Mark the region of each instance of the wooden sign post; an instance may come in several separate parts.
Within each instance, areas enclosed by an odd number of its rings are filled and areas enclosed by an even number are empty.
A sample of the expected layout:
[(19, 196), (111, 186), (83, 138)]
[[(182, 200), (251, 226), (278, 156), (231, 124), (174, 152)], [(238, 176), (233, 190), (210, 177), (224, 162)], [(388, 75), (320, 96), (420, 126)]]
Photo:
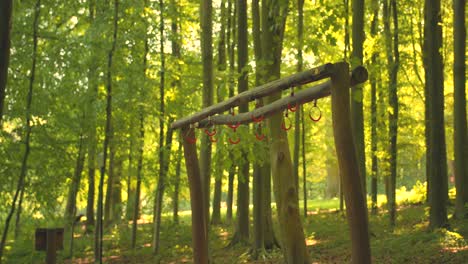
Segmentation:
[(46, 264), (56, 264), (56, 250), (63, 250), (63, 242), (64, 228), (37, 228), (35, 232), (35, 249), (38, 251), (46, 251)]

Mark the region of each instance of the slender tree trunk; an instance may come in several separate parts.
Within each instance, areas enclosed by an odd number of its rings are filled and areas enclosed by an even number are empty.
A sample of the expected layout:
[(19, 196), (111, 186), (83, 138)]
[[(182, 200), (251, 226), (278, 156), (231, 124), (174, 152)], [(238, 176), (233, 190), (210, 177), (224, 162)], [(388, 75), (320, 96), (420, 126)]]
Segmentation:
[(29, 81), (29, 87), (27, 95), (25, 114), (25, 134), (24, 139), (25, 151), (23, 156), (20, 174), (18, 180), (17, 186), (9, 212), (5, 221), (4, 229), (2, 235), (0, 243), (0, 264), (2, 263), (3, 252), (5, 247), (9, 228), (10, 221), (13, 216), (15, 212), (16, 205), (20, 192), (24, 191), (25, 184), (25, 180), (27, 173), (27, 164), (30, 151), (31, 123), (31, 107), (33, 96), (33, 88), (35, 80), (37, 58), (38, 36), (38, 28), (41, 6), (41, 1), (37, 0), (35, 7), (33, 27), (33, 43), (32, 60), (32, 64)]
[(182, 146), (180, 143), (177, 153), (177, 161), (174, 179), (174, 184), (173, 205), (173, 222), (175, 223), (179, 223), (179, 217), (178, 213), (179, 209), (179, 198), (180, 178), (181, 170), (182, 150)]
[(167, 145), (164, 145), (164, 125), (166, 113), (165, 110), (165, 69), (164, 38), (165, 40), (164, 31), (164, 0), (159, 0), (160, 18), (159, 30), (160, 36), (160, 58), (161, 62), (160, 79), (160, 116), (159, 123), (160, 121), (159, 146), (159, 177), (157, 187), (155, 193), (154, 209), (153, 226), (154, 224), (153, 233), (153, 237), (152, 244), (153, 254), (157, 254), (159, 252), (160, 230), (160, 225), (162, 209), (162, 200), (164, 196), (165, 184), (168, 167), (167, 164), (171, 150), (172, 134), (172, 130), (168, 128), (166, 141)]
[(221, 223), (221, 205), (222, 183), (222, 179), (223, 175), (222, 164), (221, 165), (219, 161), (217, 165), (216, 163), (215, 176), (215, 186), (214, 190), (213, 199), (211, 222), (212, 225), (217, 225)]
[(430, 109), (430, 119), (429, 123), (430, 127), (430, 153), (429, 153), (431, 161), (438, 161), (428, 164), (430, 169), (429, 182), (430, 189), (429, 198), (430, 210), (429, 212), (430, 228), (446, 227), (447, 223), (447, 211), (446, 207), (447, 187), (447, 171), (444, 122), (444, 102), (443, 65), (442, 56), (440, 52), (442, 46), (441, 7), (440, 0), (425, 0), (424, 46), (424, 62), (426, 74), (426, 86), (429, 93)]
[[(213, 52), (212, 45), (213, 41), (212, 32), (212, 0), (202, 0), (200, 8), (201, 36), (201, 48), (203, 67), (203, 91), (202, 106), (207, 107), (213, 104)], [(200, 169), (204, 198), (204, 212), (206, 228), (205, 229), (208, 233), (209, 215), (209, 206), (211, 174), (211, 141), (206, 137), (202, 137), (201, 141), (200, 160)]]
[[(144, 126), (144, 118), (143, 109), (144, 108), (140, 107), (140, 133), (138, 143), (139, 148), (138, 155), (138, 161), (137, 170), (136, 177), (137, 175), (136, 182), (136, 186), (133, 204), (132, 227), (131, 245), (132, 249), (135, 249), (137, 236), (137, 220), (139, 219), (140, 199), (142, 175), (143, 160), (144, 140), (145, 133)], [(145, 55), (144, 64), (144, 73), (146, 79), (146, 56)], [(147, 37), (145, 33), (145, 54), (147, 51)]]
[(468, 156), (466, 147), (467, 141), (466, 97), (465, 86), (466, 78), (465, 74), (466, 68), (465, 62), (466, 58), (466, 35), (465, 18), (466, 0), (453, 0), (454, 20), (454, 74), (454, 144), (455, 166), (456, 196), (455, 209), (455, 216), (460, 219), (466, 217), (465, 203), (468, 202), (465, 198), (468, 186), (468, 175), (466, 163)]
[(109, 158), (108, 175), (106, 189), (104, 204), (104, 226), (109, 226), (112, 220), (111, 217), (111, 208), (113, 193), (113, 186), (115, 179), (115, 162), (116, 148), (114, 142), (114, 137), (113, 124), (111, 124), (110, 132), (109, 151)]
[[(95, 196), (95, 183), (96, 161), (96, 150), (97, 146), (96, 129), (97, 126), (96, 119), (97, 112), (96, 107), (96, 101), (98, 97), (98, 90), (97, 73), (96, 53), (93, 45), (93, 41), (90, 41), (91, 48), (90, 49), (90, 65), (88, 71), (88, 82), (89, 98), (88, 121), (89, 123), (87, 132), (88, 134), (88, 187), (87, 195), (86, 216), (86, 231), (91, 232), (95, 224), (94, 210)], [(96, 27), (95, 18), (95, 12), (96, 6), (94, 1), (90, 1), (89, 6), (89, 17), (90, 27)]]
[[(308, 194), (307, 193), (307, 181), (306, 160), (306, 147), (305, 138), (306, 140), (305, 133), (305, 116), (304, 109), (302, 106), (300, 110), (301, 111), (302, 119), (302, 125), (301, 123), (303, 133), (302, 134), (302, 163), (303, 183), (303, 201), (304, 217), (307, 217), (308, 208), (307, 205)], [(341, 180), (340, 182), (340, 187), (341, 185)]]
[[(300, 133), (301, 117), (299, 109), (296, 109), (295, 113), (294, 134), (293, 164), (293, 173), (296, 185), (296, 191), (299, 192), (299, 161), (300, 139)], [(298, 15), (297, 26), (297, 36), (298, 40), (297, 53), (297, 72), (301, 72), (303, 69), (303, 12), (304, 0), (297, 0)], [(298, 87), (299, 90), (302, 87)], [(299, 197), (299, 193), (297, 196)], [(304, 131), (301, 132), (304, 133)]]
[(20, 220), (23, 209), (22, 203), (23, 205), (24, 197), (25, 187), (22, 188), (18, 202), (18, 208), (16, 214), (15, 225), (15, 229), (14, 236), (15, 240), (18, 239), (19, 235), (21, 232), (21, 224)]
[[(247, 159), (242, 159), (239, 165), (237, 199), (237, 221), (236, 232), (232, 242), (235, 243), (239, 241), (243, 243), (248, 242), (249, 238), (249, 177), (250, 179), (249, 170), (249, 163)], [(237, 38), (237, 61), (238, 69), (237, 67), (238, 77), (238, 94), (248, 90), (248, 77), (246, 69), (248, 59), (247, 28), (247, 4), (246, 0), (237, 0), (237, 27), (238, 31)], [(239, 113), (248, 112), (248, 105), (244, 104), (239, 107)], [(247, 156), (245, 152), (243, 157)]]
[[(397, 13), (398, 11), (396, 3), (394, 0), (384, 1), (383, 11), (384, 21), (384, 28), (386, 39), (387, 60), (389, 77), (388, 90), (389, 104), (390, 108), (388, 120), (389, 120), (389, 137), (390, 141), (389, 152), (389, 173), (387, 198), (389, 207), (390, 225), (394, 228), (396, 217), (396, 197), (395, 197), (397, 170), (397, 143), (398, 121), (398, 114), (397, 75), (399, 66), (398, 31), (398, 20)], [(390, 27), (390, 22), (392, 16), (393, 22), (393, 36)]]
[[(164, 196), (165, 186), (166, 184), (169, 165), (173, 134), (173, 131), (170, 127), (167, 132), (166, 139), (165, 148), (163, 151), (164, 158), (164, 162), (158, 182), (157, 192), (156, 201), (157, 199), (155, 214), (155, 228), (153, 236), (153, 253), (157, 254), (159, 250), (160, 236), (161, 217), (162, 211), (162, 204)], [(172, 123), (172, 120), (170, 118), (169, 123)]]
[(102, 264), (103, 229), (103, 189), (107, 158), (107, 152), (109, 144), (112, 140), (111, 128), (112, 126), (112, 72), (113, 58), (116, 47), (118, 28), (118, 24), (119, 0), (114, 0), (114, 14), (112, 44), (111, 48), (108, 53), (107, 72), (106, 99), (106, 115), (105, 134), (103, 146), (103, 157), (100, 169), (100, 176), (98, 190), (98, 199), (97, 222), (97, 226), (95, 234), (95, 262)]
[(84, 145), (84, 138), (82, 132), (79, 137), (78, 151), (78, 155), (77, 157), (75, 170), (72, 178), (70, 186), (66, 206), (64, 216), (65, 221), (70, 227), (73, 222), (76, 211), (76, 198), (78, 193), (81, 180), (81, 176), (84, 166), (86, 154), (85, 152), (86, 148)]
[[(376, 74), (372, 73), (370, 77), (371, 93), (371, 201), (372, 199), (371, 206), (372, 214), (376, 214), (378, 209), (377, 206), (377, 194), (378, 169), (377, 146), (377, 81)], [(371, 25), (371, 35), (374, 39), (377, 33), (377, 29), (379, 12), (379, 5), (378, 0), (371, 0), (373, 15)], [(377, 67), (377, 61), (378, 55), (376, 50), (372, 55), (371, 59), (371, 63), (373, 67)]]
[(134, 151), (134, 139), (135, 135), (133, 127), (134, 127), (134, 123), (132, 120), (130, 130), (130, 138), (128, 162), (127, 181), (126, 179), (127, 185), (127, 203), (125, 215), (125, 219), (127, 220), (131, 220), (132, 218), (134, 208), (133, 207), (133, 203), (135, 192), (135, 185), (133, 181), (134, 169), (133, 165)]
[[(227, 27), (227, 39), (229, 62), (229, 97), (234, 96), (234, 88), (235, 82), (234, 78), (235, 62), (235, 39), (237, 34), (236, 31), (237, 26), (236, 25), (236, 11), (237, 13), (236, 1), (232, 0), (228, 0), (228, 13), (227, 20), (228, 18)], [(229, 168), (228, 177), (228, 185), (227, 204), (227, 208), (226, 219), (228, 223), (232, 221), (233, 211), (233, 207), (234, 179), (237, 167), (233, 165)]]
[(10, 52), (10, 34), (12, 22), (12, 18), (13, 0), (5, 0), (0, 2), (0, 126), (1, 128), (3, 113), (4, 105), (4, 101), (6, 93), (6, 88), (8, 72)]
[(236, 167), (235, 166), (231, 166), (228, 173), (228, 189), (226, 205), (227, 204), (226, 220), (227, 222), (231, 222), (232, 221), (233, 211), (233, 200), (234, 194), (233, 196), (234, 184), (234, 179), (236, 171)]
[[(351, 110), (353, 130), (357, 149), (359, 164), (359, 168), (361, 172), (361, 182), (363, 186), (363, 190), (365, 195), (364, 197), (366, 200), (366, 174), (365, 157), (364, 134), (363, 109), (363, 91), (362, 86), (355, 86), (351, 92)], [(352, 0), (352, 52), (351, 59), (354, 66), (363, 65), (363, 45), (365, 37), (364, 32), (364, 0)]]
[(119, 154), (116, 158), (114, 172), (114, 177), (112, 185), (112, 189), (111, 206), (110, 210), (111, 216), (111, 221), (118, 223), (122, 218), (122, 186), (121, 182), (123, 166), (123, 162), (122, 158)]
[[(221, 12), (220, 16), (221, 22), (220, 36), (218, 44), (218, 58), (217, 69), (222, 75), (226, 70), (227, 63), (226, 52), (226, 28), (227, 18), (225, 0), (222, 0), (220, 8)], [(222, 189), (223, 169), (222, 164), (217, 164), (216, 172), (215, 177), (215, 186), (213, 198), (213, 206), (211, 224), (221, 224), (221, 199)], [(217, 99), (218, 103), (223, 101), (222, 93), (221, 90), (223, 86), (224, 80), (224, 79), (218, 82), (217, 93)]]
[[(270, 196), (270, 192), (266, 193), (266, 178), (270, 179), (269, 169), (265, 160), (262, 164), (258, 163), (254, 164), (253, 179), (253, 230), (254, 232), (252, 254), (254, 259), (258, 259), (259, 255), (265, 248), (266, 223), (267, 219), (266, 214), (266, 196)], [(255, 85), (257, 86), (261, 85), (262, 79), (262, 75), (260, 71), (260, 66), (262, 58), (261, 35), (260, 9), (259, 4), (259, 0), (252, 0), (252, 35), (254, 42), (254, 51), (255, 61), (257, 66), (255, 70)], [(263, 122), (256, 126), (256, 133), (261, 134), (265, 134)], [(256, 107), (263, 106), (263, 100), (258, 100)]]
[[(181, 51), (181, 46), (180, 35), (177, 28), (181, 26), (180, 25), (177, 20), (180, 15), (178, 9), (178, 7), (175, 0), (172, 0), (171, 3), (174, 13), (175, 11), (174, 17), (171, 23), (172, 39), (171, 46), (172, 44), (172, 55), (175, 60), (182, 60)], [(179, 188), (180, 184), (180, 177), (182, 153), (182, 146), (180, 143), (177, 153), (177, 161), (174, 182), (173, 207), (173, 219), (174, 223), (178, 223)], [(173, 80), (173, 86), (175, 86), (177, 90), (181, 90), (181, 84), (180, 80)], [(180, 67), (178, 63), (177, 64), (178, 69), (180, 72)]]

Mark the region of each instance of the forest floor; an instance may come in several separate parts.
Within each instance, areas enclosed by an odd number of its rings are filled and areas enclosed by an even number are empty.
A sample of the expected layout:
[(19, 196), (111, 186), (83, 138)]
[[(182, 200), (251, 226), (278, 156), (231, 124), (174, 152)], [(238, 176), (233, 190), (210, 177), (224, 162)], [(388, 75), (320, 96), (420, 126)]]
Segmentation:
[[(407, 205), (399, 208), (396, 226), (392, 232), (385, 210), (381, 210), (377, 215), (370, 215), (371, 242), (373, 263), (467, 263), (468, 257), (468, 221), (450, 220), (450, 228), (437, 230), (433, 232), (428, 232), (428, 207), (421, 205)], [(122, 225), (111, 229), (105, 237), (104, 244), (105, 263), (135, 263), (139, 264), (152, 263), (192, 263), (190, 214), (181, 212), (180, 223), (176, 225), (169, 216), (163, 220), (160, 253), (154, 257), (151, 246), (152, 228), (151, 223), (140, 224), (137, 243), (138, 247), (134, 250), (130, 250), (130, 225)], [(337, 205), (336, 199), (331, 201), (311, 202), (307, 218), (303, 220), (308, 247), (313, 263), (350, 263), (350, 247), (349, 232), (345, 216), (335, 209)], [(263, 253), (258, 261), (251, 258), (249, 245), (237, 245), (227, 248), (233, 233), (232, 225), (224, 224), (219, 226), (212, 227), (210, 234), (210, 246), (213, 263), (282, 263), (282, 255), (279, 249)], [(93, 235), (86, 236), (79, 230), (76, 235), (74, 247), (74, 260), (62, 260), (58, 263), (93, 263)], [(20, 252), (14, 245), (5, 263), (41, 263), (45, 253), (33, 252), (30, 247), (28, 252)], [(66, 250), (59, 253), (61, 260), (66, 254)]]

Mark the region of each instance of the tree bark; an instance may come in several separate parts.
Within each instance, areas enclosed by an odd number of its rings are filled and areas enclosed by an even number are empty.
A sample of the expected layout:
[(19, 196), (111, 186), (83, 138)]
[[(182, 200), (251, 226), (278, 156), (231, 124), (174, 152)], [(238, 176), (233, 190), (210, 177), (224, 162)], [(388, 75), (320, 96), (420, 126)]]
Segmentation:
[(113, 187), (115, 180), (115, 162), (116, 148), (114, 142), (114, 136), (113, 125), (111, 124), (110, 132), (109, 151), (109, 159), (108, 174), (104, 204), (104, 226), (109, 226), (112, 220), (111, 218), (111, 212), (113, 192)]
[(368, 220), (366, 203), (362, 189), (362, 185), (359, 166), (359, 161), (357, 156), (354, 142), (351, 128), (349, 91), (350, 84), (348, 76), (349, 72), (347, 63), (335, 64), (336, 71), (332, 76), (332, 113), (334, 137), (340, 172), (343, 182), (344, 194), (346, 202), (346, 209), (352, 244), (351, 260), (353, 264), (362, 264), (371, 263), (368, 224)]
[[(226, 51), (226, 24), (227, 20), (225, 0), (221, 0), (220, 13), (221, 22), (220, 37), (218, 43), (218, 58), (217, 69), (223, 76), (223, 72), (225, 72), (227, 64)], [(215, 186), (213, 198), (211, 224), (216, 225), (221, 223), (221, 199), (222, 189), (223, 171), (222, 164), (217, 164), (215, 176)], [(221, 79), (217, 85), (217, 103), (222, 102), (224, 98), (222, 96), (221, 90), (225, 79)]]
[[(371, 208), (372, 214), (376, 214), (378, 209), (377, 206), (378, 169), (377, 146), (378, 139), (377, 136), (377, 118), (378, 114), (377, 109), (377, 78), (375, 73), (370, 74), (371, 96), (371, 202)], [(372, 8), (373, 16), (371, 24), (371, 35), (374, 39), (376, 37), (377, 31), (379, 11), (379, 5), (378, 0), (372, 0)], [(373, 67), (377, 67), (377, 61), (378, 55), (377, 51), (374, 51), (371, 58), (371, 63)]]
[(107, 69), (106, 102), (106, 114), (105, 135), (103, 145), (103, 157), (100, 169), (100, 176), (98, 190), (98, 199), (97, 222), (97, 226), (95, 234), (95, 262), (102, 264), (103, 229), (103, 188), (106, 169), (107, 157), (107, 151), (109, 144), (112, 140), (111, 128), (112, 124), (112, 72), (113, 58), (116, 47), (118, 28), (118, 24), (119, 0), (114, 0), (114, 14), (112, 44), (108, 54)]
[[(396, 217), (396, 193), (397, 161), (397, 144), (398, 122), (398, 112), (399, 114), (397, 87), (397, 76), (399, 65), (399, 55), (398, 24), (398, 11), (396, 2), (393, 0), (388, 1), (390, 2), (384, 1), (383, 11), (384, 21), (384, 28), (386, 39), (386, 46), (389, 81), (388, 85), (389, 109), (388, 114), (389, 130), (388, 128), (390, 142), (388, 159), (390, 172), (388, 182), (388, 194), (387, 198), (388, 202), (390, 221), (390, 226), (394, 228)], [(390, 28), (390, 22), (391, 18), (393, 23), (393, 35)]]
[[(235, 72), (235, 50), (236, 27), (236, 23), (237, 19), (236, 12), (236, 1), (232, 0), (228, 0), (228, 7), (227, 14), (228, 12), (227, 20), (228, 18), (227, 27), (227, 38), (229, 65), (229, 98), (234, 97), (234, 88), (235, 82), (234, 78)], [(232, 165), (228, 171), (228, 182), (227, 205), (226, 220), (228, 223), (232, 222), (233, 211), (234, 183), (234, 179), (236, 171), (236, 166)]]
[(178, 155), (174, 179), (174, 184), (173, 205), (173, 222), (177, 224), (179, 221), (178, 210), (179, 212), (179, 199), (180, 179), (181, 170), (182, 150), (182, 145), (179, 145), (178, 152), (177, 150)]
[(164, 145), (164, 125), (166, 113), (165, 110), (165, 66), (164, 41), (165, 37), (164, 30), (164, 0), (159, 0), (160, 18), (159, 30), (160, 36), (160, 60), (161, 64), (160, 77), (160, 115), (159, 122), (160, 126), (159, 139), (159, 177), (157, 187), (155, 193), (153, 224), (154, 224), (152, 246), (153, 254), (157, 254), (159, 252), (160, 232), (160, 225), (162, 209), (162, 200), (164, 196), (165, 185), (168, 167), (168, 161), (171, 149), (172, 135), (172, 130), (168, 128), (166, 141), (166, 145)]
[[(286, 132), (280, 128), (283, 121), (282, 113), (278, 113), (267, 119), (267, 123), (270, 130), (270, 156), (271, 168), (274, 184), (280, 228), (282, 250), (283, 250), (286, 263), (294, 264), (305, 263), (310, 263), (309, 255), (306, 249), (305, 238), (299, 213), (299, 207), (296, 187), (293, 175), (292, 162)], [(272, 78), (279, 78), (280, 72), (282, 43), (288, 6), (288, 1), (277, 1), (263, 0), (261, 9), (262, 49), (262, 56), (265, 63), (264, 71), (269, 73)], [(282, 94), (278, 93), (267, 98), (267, 103), (270, 103), (280, 98)]]
[[(140, 133), (138, 143), (139, 148), (138, 155), (138, 162), (136, 176), (136, 185), (134, 198), (133, 205), (132, 226), (131, 247), (134, 249), (136, 245), (137, 233), (137, 220), (139, 219), (140, 205), (141, 184), (142, 178), (143, 157), (144, 147), (144, 138), (145, 134), (144, 125), (144, 116), (142, 106), (140, 109)], [(144, 59), (144, 73), (146, 79), (146, 59)], [(145, 47), (147, 47), (147, 41), (145, 41)]]
[(65, 221), (67, 226), (71, 227), (72, 223), (73, 223), (76, 212), (76, 198), (78, 193), (81, 180), (81, 176), (84, 166), (86, 154), (85, 152), (86, 148), (84, 145), (84, 138), (82, 133), (80, 133), (79, 140), (78, 149), (78, 153), (77, 157), (75, 170), (71, 181), (67, 201), (64, 216)]
[[(234, 243), (238, 241), (243, 243), (247, 243), (249, 239), (249, 177), (250, 179), (249, 170), (249, 162), (245, 157), (239, 164), (237, 199), (237, 221), (236, 232), (233, 239)], [(237, 67), (238, 79), (238, 94), (248, 90), (248, 77), (246, 68), (248, 59), (248, 53), (247, 18), (247, 0), (237, 0), (237, 27), (238, 31), (237, 38), (237, 61), (238, 69)], [(239, 106), (239, 113), (243, 113), (248, 112), (248, 104), (243, 104)], [(241, 156), (246, 157), (246, 152)]]
[[(366, 173), (365, 156), (364, 133), (363, 108), (363, 91), (362, 86), (357, 86), (352, 89), (351, 94), (351, 113), (353, 122), (352, 126), (355, 138), (360, 171), (361, 179), (361, 183), (363, 187), (364, 197), (366, 200)], [(364, 0), (352, 0), (352, 50), (351, 59), (353, 68), (356, 66), (363, 64), (363, 44), (365, 39), (364, 30)]]
[[(296, 185), (296, 191), (299, 192), (299, 161), (300, 139), (301, 117), (300, 113), (302, 113), (297, 109), (294, 114), (295, 118), (294, 119), (294, 138), (293, 161), (293, 173)], [(303, 71), (303, 57), (302, 53), (303, 45), (303, 12), (304, 0), (297, 0), (298, 15), (297, 30), (298, 45), (297, 48), (297, 72)], [(301, 89), (301, 85), (297, 88)], [(299, 194), (296, 195), (299, 197)]]
[[(87, 132), (88, 134), (88, 162), (87, 166), (88, 170), (88, 189), (87, 194), (86, 217), (86, 232), (91, 232), (95, 224), (94, 210), (95, 206), (95, 185), (96, 161), (96, 151), (97, 145), (96, 130), (97, 126), (96, 119), (97, 112), (96, 105), (96, 101), (98, 98), (98, 87), (97, 74), (96, 74), (98, 66), (96, 62), (96, 54), (93, 41), (90, 41), (91, 48), (90, 49), (90, 65), (88, 69), (88, 83), (89, 97), (88, 106), (89, 104), (88, 113), (88, 121), (89, 123)], [(96, 6), (94, 1), (90, 1), (89, 8), (89, 13), (90, 27), (96, 27), (95, 18), (95, 12)]]
[[(212, 45), (213, 41), (212, 32), (212, 0), (202, 0), (200, 8), (201, 38), (201, 48), (203, 68), (203, 79), (202, 106), (207, 107), (213, 104), (213, 50)], [(204, 208), (205, 224), (209, 225), (209, 215), (211, 171), (211, 154), (212, 150), (211, 145), (211, 141), (206, 137), (202, 137), (201, 141), (200, 160), (200, 171), (202, 178)], [(209, 232), (208, 226), (206, 226), (205, 231)]]
[(156, 204), (155, 215), (154, 219), (155, 223), (154, 229), (155, 228), (153, 236), (153, 253), (156, 254), (159, 252), (160, 234), (161, 219), (162, 209), (162, 204), (164, 196), (165, 189), (170, 160), (171, 149), (172, 145), (173, 131), (170, 127), (167, 132), (166, 137), (165, 147), (162, 151), (162, 155), (164, 155), (164, 162), (162, 166), (157, 188), (156, 195)]
[(3, 113), (4, 105), (4, 101), (6, 93), (6, 88), (8, 73), (9, 62), (10, 52), (10, 35), (12, 23), (12, 18), (13, 0), (5, 0), (0, 2), (0, 126), (1, 128)]
[(466, 147), (467, 141), (466, 97), (465, 86), (466, 78), (465, 74), (466, 68), (465, 62), (466, 58), (466, 35), (465, 18), (466, 0), (453, 0), (454, 20), (454, 70), (453, 68), (454, 80), (454, 145), (455, 167), (456, 200), (455, 205), (455, 216), (460, 219), (466, 216), (465, 204), (468, 200), (465, 199), (468, 186), (468, 175), (466, 163), (468, 156)]
[(16, 205), (20, 192), (24, 192), (25, 183), (25, 179), (27, 174), (27, 164), (30, 151), (31, 123), (31, 108), (33, 96), (33, 88), (35, 80), (37, 58), (38, 38), (38, 27), (41, 8), (41, 1), (37, 0), (35, 6), (34, 18), (33, 27), (33, 42), (32, 61), (32, 65), (29, 80), (29, 86), (27, 96), (25, 114), (25, 138), (24, 136), (25, 151), (23, 156), (20, 174), (18, 180), (17, 186), (9, 212), (5, 221), (4, 229), (2, 235), (0, 243), (0, 264), (2, 263), (2, 259), (8, 233), (9, 227), (10, 222), (15, 212)]
[(429, 141), (430, 145), (430, 160), (435, 162), (428, 163), (430, 169), (429, 182), (430, 189), (429, 196), (430, 211), (429, 212), (430, 228), (437, 228), (447, 226), (447, 212), (446, 205), (447, 191), (447, 171), (444, 120), (444, 88), (443, 63), (440, 51), (442, 47), (441, 8), (440, 0), (425, 0), (424, 46), (424, 63), (426, 75), (426, 86), (429, 93), (430, 109), (429, 108), (430, 118), (429, 124), (430, 128), (430, 137)]
[[(172, 55), (174, 59), (180, 61), (182, 60), (181, 51), (181, 43), (179, 30), (180, 24), (178, 21), (179, 13), (177, 4), (175, 0), (171, 0), (171, 5), (173, 9), (173, 12), (175, 12), (174, 17), (171, 23), (172, 40), (171, 43), (172, 51)], [(178, 223), (179, 188), (180, 184), (180, 174), (182, 154), (182, 145), (179, 144), (179, 147), (177, 153), (177, 161), (174, 182), (173, 207), (173, 219), (174, 223)], [(174, 80), (173, 83), (177, 90), (181, 90), (181, 84), (180, 80)], [(180, 71), (180, 65), (177, 63), (178, 71)]]

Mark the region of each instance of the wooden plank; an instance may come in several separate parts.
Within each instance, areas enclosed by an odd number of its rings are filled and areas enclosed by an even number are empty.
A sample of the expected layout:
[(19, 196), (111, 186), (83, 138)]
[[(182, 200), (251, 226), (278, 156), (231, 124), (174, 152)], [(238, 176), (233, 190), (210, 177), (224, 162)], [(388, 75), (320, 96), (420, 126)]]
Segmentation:
[(194, 129), (185, 127), (181, 130), (183, 146), (188, 179), (189, 183), (192, 224), (192, 243), (194, 262), (196, 264), (208, 264), (208, 247), (207, 230), (206, 230), (203, 198), (202, 187), (199, 164), (195, 141), (191, 141), (190, 139), (195, 139), (195, 134)]
[[(241, 113), (237, 115), (216, 115), (200, 121), (197, 125), (198, 128), (204, 128), (213, 125), (236, 124), (244, 124), (253, 122), (253, 118), (265, 117), (265, 118), (277, 112), (286, 110), (290, 106), (299, 105), (310, 102), (314, 100), (326, 97), (331, 94), (331, 81), (327, 81), (327, 82), (296, 92), (294, 96), (290, 96), (282, 98), (272, 103), (246, 113)], [(367, 80), (368, 76), (367, 70), (361, 66), (353, 70), (351, 77), (351, 85), (354, 86), (363, 83)]]
[(333, 69), (333, 64), (329, 63), (318, 67), (280, 79), (265, 84), (250, 90), (241, 93), (223, 102), (215, 104), (187, 117), (177, 120), (170, 126), (175, 129), (187, 126), (198, 122), (210, 116), (224, 112), (235, 107), (275, 93), (289, 88), (302, 85), (329, 77)]

